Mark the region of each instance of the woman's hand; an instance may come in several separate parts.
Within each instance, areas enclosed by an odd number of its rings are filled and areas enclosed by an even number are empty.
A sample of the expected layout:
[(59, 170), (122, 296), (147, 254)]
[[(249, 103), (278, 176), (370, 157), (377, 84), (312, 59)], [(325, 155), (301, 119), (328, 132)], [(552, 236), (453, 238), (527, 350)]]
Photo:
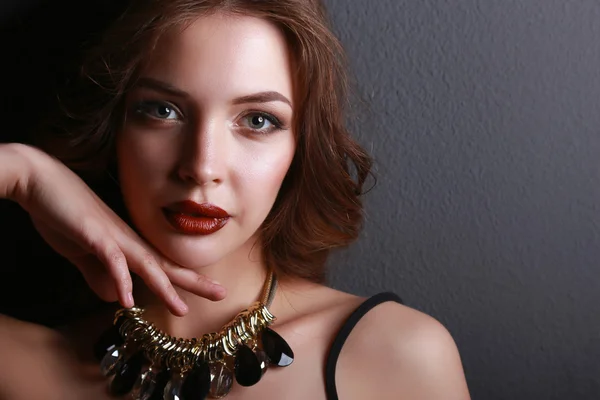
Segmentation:
[(221, 300), (225, 295), (225, 288), (190, 270), (180, 267), (162, 257), (144, 241), (123, 221), (75, 174), (59, 161), (38, 149), (20, 144), (0, 145), (2, 151), (12, 152), (13, 159), (19, 160), (20, 170), (17, 181), (8, 187), (7, 197), (16, 201), (30, 214), (36, 228), (48, 244), (56, 251), (77, 266), (94, 292), (105, 301), (118, 301), (125, 307), (133, 307), (131, 271), (142, 278), (147, 286), (163, 300), (173, 314), (181, 316), (187, 312), (187, 307), (176, 292), (172, 284), (197, 295), (214, 300)]

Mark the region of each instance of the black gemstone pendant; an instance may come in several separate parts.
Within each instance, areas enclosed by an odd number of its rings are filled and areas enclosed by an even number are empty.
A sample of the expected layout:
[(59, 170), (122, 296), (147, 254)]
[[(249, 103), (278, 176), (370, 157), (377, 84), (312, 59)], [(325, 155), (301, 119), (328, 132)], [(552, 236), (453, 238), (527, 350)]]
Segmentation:
[(108, 351), (113, 349), (116, 347), (121, 346), (124, 342), (119, 332), (119, 329), (124, 319), (120, 317), (115, 325), (113, 325), (102, 334), (99, 338), (94, 345), (94, 355), (97, 360), (100, 361)]
[(210, 369), (208, 363), (204, 362), (199, 362), (187, 375), (181, 389), (181, 395), (183, 400), (204, 400), (208, 394), (211, 386)]
[(290, 365), (294, 359), (294, 353), (286, 341), (278, 334), (274, 331), (266, 327), (262, 334), (262, 340), (263, 348), (270, 360), (272, 364), (282, 367)]
[(252, 350), (247, 345), (240, 345), (237, 349), (234, 366), (236, 381), (243, 386), (251, 386), (257, 383), (262, 378), (262, 371), (260, 362)]
[(115, 376), (110, 385), (110, 393), (115, 396), (118, 396), (126, 394), (131, 391), (139, 374), (140, 374), (145, 357), (141, 351), (134, 354), (119, 366), (115, 373)]
[(261, 374), (264, 375), (268, 368), (270, 363), (269, 358), (266, 353), (262, 350), (258, 348), (254, 351), (259, 363), (261, 370)]
[(156, 385), (153, 391), (152, 395), (148, 400), (163, 400), (164, 396), (164, 390), (170, 379), (170, 371), (165, 369), (158, 374), (156, 378)]

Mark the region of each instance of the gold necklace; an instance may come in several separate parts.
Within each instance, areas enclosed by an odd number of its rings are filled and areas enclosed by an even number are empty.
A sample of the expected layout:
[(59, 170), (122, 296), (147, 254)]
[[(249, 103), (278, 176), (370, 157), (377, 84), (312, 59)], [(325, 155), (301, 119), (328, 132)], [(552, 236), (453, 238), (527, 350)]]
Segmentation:
[(115, 314), (113, 326), (100, 337), (94, 349), (104, 375), (111, 378), (109, 390), (112, 395), (121, 396), (130, 393), (130, 398), (137, 400), (201, 400), (207, 398), (223, 398), (230, 392), (234, 378), (241, 386), (252, 386), (258, 382), (269, 366), (285, 367), (291, 364), (294, 358), (293, 352), (285, 340), (269, 327), (276, 319), (268, 310), (273, 300), (277, 286), (276, 276), (270, 272), (264, 285), (260, 300), (241, 312), (218, 332), (208, 333), (199, 338), (186, 339), (173, 337), (160, 330), (143, 318), (144, 309), (139, 307), (120, 309)]

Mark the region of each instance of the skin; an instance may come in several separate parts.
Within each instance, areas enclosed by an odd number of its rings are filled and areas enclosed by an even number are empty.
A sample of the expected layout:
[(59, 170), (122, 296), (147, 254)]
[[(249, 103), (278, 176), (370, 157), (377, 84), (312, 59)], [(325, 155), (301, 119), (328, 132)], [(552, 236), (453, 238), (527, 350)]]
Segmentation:
[[(174, 32), (163, 39), (141, 75), (140, 82), (127, 99), (127, 119), (116, 141), (121, 188), (132, 219), (141, 234), (163, 254), (185, 268), (196, 270), (227, 287), (228, 296), (218, 304), (180, 292), (193, 315), (233, 315), (256, 299), (266, 276), (266, 269), (262, 262), (257, 231), (271, 209), (294, 155), (296, 142), (293, 130), (293, 84), (285, 41), (276, 28), (258, 19), (215, 15), (196, 22), (182, 32)], [(223, 228), (211, 235), (185, 235), (174, 230), (163, 215), (162, 208), (182, 200), (216, 204), (231, 216)], [(136, 289), (136, 300), (147, 305), (153, 317), (169, 330), (189, 334), (210, 326), (196, 325), (190, 328), (185, 320), (174, 319), (148, 292)], [(215, 316), (212, 326), (216, 329), (227, 321)], [(263, 118), (259, 125), (252, 121)]]
[[(142, 74), (144, 84), (136, 88), (127, 99), (127, 117), (116, 143), (123, 196), (138, 232), (154, 249), (186, 270), (221, 282), (228, 294), (217, 303), (175, 287), (190, 312), (176, 318), (160, 296), (142, 281), (134, 289), (136, 303), (146, 306), (146, 317), (173, 336), (194, 337), (216, 330), (259, 297), (266, 273), (260, 257), (257, 230), (272, 206), (295, 152), (295, 133), (290, 129), (295, 104), (284, 101), (238, 101), (259, 92), (276, 92), (289, 100), (293, 99), (293, 80), (286, 44), (282, 34), (268, 22), (251, 17), (217, 14), (199, 19), (185, 30), (165, 37)], [(336, 382), (340, 399), (441, 399), (464, 400), (469, 398), (458, 351), (448, 331), (431, 317), (397, 303), (385, 303), (370, 311), (356, 327), (346, 343), (337, 364)], [(0, 397), (15, 399), (106, 399), (106, 380), (99, 375), (98, 366), (91, 358), (90, 350), (93, 339), (110, 323), (111, 314), (98, 315), (57, 332), (3, 317), (0, 323), (0, 352), (19, 363), (0, 371)], [(346, 318), (365, 299), (300, 280), (282, 281), (270, 310), (278, 319), (273, 327), (292, 347), (297, 357), (291, 367), (270, 369), (258, 384), (248, 389), (235, 385), (227, 399), (325, 399), (324, 366), (330, 344)], [(161, 215), (161, 206), (185, 199), (214, 203), (232, 215), (225, 228), (209, 236), (188, 236), (174, 231)], [(264, 134), (248, 128), (255, 112), (274, 114), (283, 125)], [(164, 90), (165, 84), (187, 95), (175, 95)]]

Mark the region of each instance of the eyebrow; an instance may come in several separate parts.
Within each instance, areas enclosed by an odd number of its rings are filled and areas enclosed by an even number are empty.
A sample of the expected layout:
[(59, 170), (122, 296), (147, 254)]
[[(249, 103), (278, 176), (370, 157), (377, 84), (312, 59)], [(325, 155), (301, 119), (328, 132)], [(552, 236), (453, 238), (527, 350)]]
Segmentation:
[(280, 93), (275, 91), (266, 91), (262, 92), (237, 98), (233, 102), (233, 104), (260, 103), (264, 103), (276, 101), (280, 101), (285, 103), (292, 107), (292, 105), (289, 99)]
[[(235, 105), (251, 103), (265, 103), (277, 101), (283, 102), (292, 107), (291, 101), (284, 95), (276, 91), (266, 91), (235, 98), (232, 103)], [(137, 81), (135, 87), (148, 88), (154, 90), (164, 92), (177, 97), (187, 98), (191, 97), (188, 93), (168, 83), (153, 78), (143, 77)]]

